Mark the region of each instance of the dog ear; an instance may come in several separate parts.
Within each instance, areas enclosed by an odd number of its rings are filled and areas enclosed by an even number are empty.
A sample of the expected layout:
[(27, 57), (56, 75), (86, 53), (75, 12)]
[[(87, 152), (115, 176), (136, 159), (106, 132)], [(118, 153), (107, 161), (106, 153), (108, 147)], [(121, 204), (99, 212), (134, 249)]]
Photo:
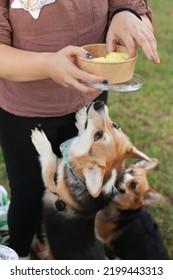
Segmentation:
[(151, 158), (151, 162), (148, 162), (144, 160), (140, 161), (135, 164), (135, 166), (142, 168), (146, 170), (146, 172), (149, 172), (153, 170), (158, 166), (159, 162), (159, 160), (155, 158)]
[(97, 197), (98, 197), (101, 192), (102, 188), (104, 173), (104, 169), (95, 164), (95, 165), (91, 167), (87, 167), (83, 169), (83, 173), (85, 177), (86, 181), (86, 186), (90, 195), (96, 198)]
[(126, 155), (127, 158), (140, 158), (149, 162), (151, 162), (151, 159), (146, 155), (142, 152), (137, 149), (137, 148), (133, 146), (134, 147), (130, 150), (132, 151), (129, 151)]
[(143, 205), (151, 206), (155, 206), (160, 204), (164, 202), (164, 197), (156, 191), (152, 189), (150, 189), (144, 196)]

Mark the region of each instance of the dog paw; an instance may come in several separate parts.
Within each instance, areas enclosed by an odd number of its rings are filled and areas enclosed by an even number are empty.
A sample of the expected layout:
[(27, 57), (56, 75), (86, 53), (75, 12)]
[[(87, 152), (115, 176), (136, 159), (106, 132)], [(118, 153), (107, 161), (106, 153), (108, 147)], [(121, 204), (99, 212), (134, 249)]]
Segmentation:
[(40, 132), (36, 127), (33, 131), (32, 129), (31, 136), (31, 138), (32, 142), (36, 149), (39, 155), (42, 156), (46, 155), (50, 153), (52, 153), (52, 148), (50, 143), (45, 134), (42, 130)]
[(79, 132), (79, 136), (81, 134), (85, 127), (86, 117), (86, 107), (83, 107), (83, 108), (76, 112), (75, 119), (76, 117), (76, 122), (75, 124)]

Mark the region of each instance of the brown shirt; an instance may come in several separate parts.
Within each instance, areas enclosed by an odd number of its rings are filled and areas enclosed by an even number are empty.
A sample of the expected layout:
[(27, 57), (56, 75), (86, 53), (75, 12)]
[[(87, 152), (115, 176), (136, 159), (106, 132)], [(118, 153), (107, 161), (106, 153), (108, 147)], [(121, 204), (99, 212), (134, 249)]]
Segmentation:
[[(14, 0), (0, 0), (0, 43), (8, 44), (20, 49), (38, 52), (55, 52), (68, 45), (72, 45), (81, 46), (87, 44), (99, 42), (104, 42), (105, 37), (107, 30), (107, 26), (111, 12), (120, 7), (130, 7), (136, 10), (138, 13), (151, 15), (146, 3), (146, 1), (138, 0), (131, 1), (127, 0), (80, 0), (70, 0), (66, 1), (62, 0), (57, 0), (53, 3), (46, 5), (42, 8), (38, 19), (34, 19), (30, 13), (22, 8), (15, 9), (10, 6)], [(44, 117), (49, 116), (60, 116), (73, 112), (82, 107), (95, 98), (96, 96), (92, 94), (84, 94), (75, 90), (64, 88), (60, 86), (51, 79), (23, 83), (15, 82), (11, 82), (0, 78), (0, 106), (5, 110), (11, 113), (21, 116), (27, 116), (31, 117), (36, 116)], [(27, 0), (23, 0), (26, 4)]]

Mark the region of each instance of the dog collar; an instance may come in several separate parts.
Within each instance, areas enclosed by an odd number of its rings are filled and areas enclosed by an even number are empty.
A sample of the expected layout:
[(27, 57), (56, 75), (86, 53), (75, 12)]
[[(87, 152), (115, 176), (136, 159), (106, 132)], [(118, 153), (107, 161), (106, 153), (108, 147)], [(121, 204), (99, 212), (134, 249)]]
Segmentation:
[(69, 174), (69, 175), (73, 177), (73, 178), (76, 182), (78, 184), (84, 188), (86, 187), (86, 185), (84, 181), (72, 171), (72, 169), (67, 166), (67, 171)]
[(69, 139), (62, 143), (59, 147), (63, 157), (65, 161), (65, 162), (70, 169), (71, 167), (71, 158), (69, 154), (69, 149), (74, 138), (70, 138), (72, 139)]

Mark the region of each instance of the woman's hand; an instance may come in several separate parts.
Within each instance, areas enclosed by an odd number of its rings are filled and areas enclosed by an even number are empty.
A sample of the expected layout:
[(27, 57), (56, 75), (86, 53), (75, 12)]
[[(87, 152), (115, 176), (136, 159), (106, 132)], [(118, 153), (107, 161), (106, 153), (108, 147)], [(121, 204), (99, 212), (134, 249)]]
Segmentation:
[(17, 49), (6, 45), (0, 44), (0, 76), (1, 78), (16, 82), (26, 82), (31, 81), (42, 80), (51, 78), (60, 85), (64, 87), (69, 88), (75, 89), (84, 93), (101, 93), (101, 91), (88, 86), (81, 82), (94, 83), (107, 83), (106, 78), (93, 75), (79, 69), (75, 64), (76, 56), (80, 56), (85, 58), (91, 56), (83, 48), (74, 46), (70, 46), (66, 47), (55, 53), (51, 52), (43, 53), (26, 51)]
[(130, 57), (134, 57), (136, 53), (136, 48), (141, 47), (146, 56), (151, 62), (156, 63), (160, 63), (159, 57), (157, 51), (157, 44), (156, 40), (152, 31), (152, 26), (147, 16), (141, 16), (142, 21), (133, 14), (128, 11), (123, 11), (118, 13), (114, 16), (112, 20), (108, 31), (106, 40), (107, 44), (108, 52), (114, 51), (115, 47), (114, 47), (116, 42), (122, 41), (127, 48)]
[(98, 92), (98, 90), (85, 85), (81, 82), (94, 83), (100, 83), (105, 82), (106, 84), (106, 80), (102, 77), (96, 76), (92, 74), (90, 74), (78, 68), (75, 64), (76, 56), (80, 56), (85, 58), (90, 57), (90, 53), (89, 55), (83, 48), (74, 46), (69, 46), (62, 49), (56, 53), (53, 53), (49, 54), (49, 58), (47, 64), (47, 70), (49, 77), (62, 86), (68, 88), (73, 88), (85, 93), (93, 93)]

